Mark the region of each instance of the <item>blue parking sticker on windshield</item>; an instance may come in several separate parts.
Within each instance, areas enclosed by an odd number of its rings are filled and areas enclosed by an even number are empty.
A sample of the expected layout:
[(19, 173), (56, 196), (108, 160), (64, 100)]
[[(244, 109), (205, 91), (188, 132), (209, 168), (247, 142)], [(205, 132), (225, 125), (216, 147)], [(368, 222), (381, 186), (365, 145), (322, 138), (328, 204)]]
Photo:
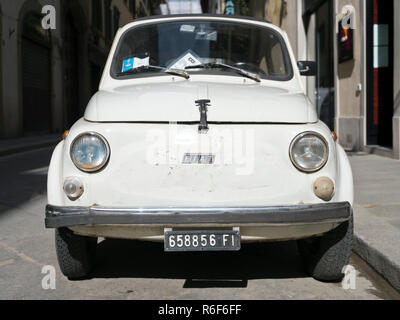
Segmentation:
[(130, 58), (128, 59), (127, 59), (123, 61), (123, 65), (122, 72), (126, 72), (132, 70), (134, 67), (134, 58)]
[(124, 73), (130, 71), (134, 69), (145, 67), (150, 65), (150, 56), (148, 52), (144, 53), (143, 53), (133, 56), (135, 57), (126, 57), (123, 61), (122, 69), (122, 73)]

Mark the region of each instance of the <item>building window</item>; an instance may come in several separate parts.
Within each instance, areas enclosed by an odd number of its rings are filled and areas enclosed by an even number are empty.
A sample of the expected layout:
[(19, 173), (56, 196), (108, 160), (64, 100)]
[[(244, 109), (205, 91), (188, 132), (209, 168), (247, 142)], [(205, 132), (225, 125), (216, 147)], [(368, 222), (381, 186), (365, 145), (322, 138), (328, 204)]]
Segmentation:
[(389, 24), (373, 24), (373, 33), (374, 41), (373, 39), (374, 57), (374, 68), (385, 68), (389, 67), (389, 54), (390, 50), (389, 33), (390, 35), (389, 28)]

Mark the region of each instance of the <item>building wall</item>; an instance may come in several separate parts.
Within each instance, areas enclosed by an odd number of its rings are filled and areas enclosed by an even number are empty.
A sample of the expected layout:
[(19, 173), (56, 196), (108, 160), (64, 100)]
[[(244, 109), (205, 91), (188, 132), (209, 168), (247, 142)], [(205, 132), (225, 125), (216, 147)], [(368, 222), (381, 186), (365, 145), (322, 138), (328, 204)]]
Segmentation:
[(270, 0), (269, 0), (264, 1), (265, 13), (265, 18), (272, 23), (287, 32), (292, 48), (296, 57), (298, 56), (298, 27), (299, 25), (297, 19), (298, 19), (297, 14), (298, 7), (300, 3), (297, 1)]
[(279, 0), (270, 0), (266, 2), (266, 19), (272, 23), (282, 28), (282, 29), (286, 29), (287, 8), (286, 3), (285, 1)]
[(300, 25), (296, 22), (298, 18), (297, 13), (299, 3), (295, 0), (292, 4), (293, 9), (289, 11), (289, 6), (287, 5), (286, 4), (284, 22), (282, 27), (288, 34), (289, 39), (296, 58), (298, 58), (299, 52), (297, 37), (298, 39), (298, 33), (302, 30), (298, 30), (297, 26)]
[(394, 109), (393, 128), (394, 134), (393, 138), (394, 146), (394, 157), (400, 160), (400, 57), (400, 1), (394, 1), (394, 15), (395, 19), (394, 26), (394, 55), (395, 59), (394, 64)]
[[(367, 106), (368, 102), (367, 81), (367, 39), (366, 0), (334, 0), (334, 13), (335, 26), (333, 31), (335, 44), (334, 54), (336, 110), (335, 129), (338, 133), (339, 141), (347, 150), (372, 152), (400, 159), (400, 58), (400, 8), (400, 1), (394, 1), (394, 90), (393, 105), (394, 109), (393, 126), (393, 151), (367, 146)], [(288, 15), (287, 23), (284, 27), (291, 38), (296, 38), (297, 48), (297, 59), (315, 60), (315, 56), (313, 52), (315, 38), (313, 14), (306, 23), (302, 7), (304, 1), (288, 1), (287, 11)], [(338, 23), (342, 17), (342, 8), (346, 5), (351, 5), (355, 8), (356, 16), (356, 29), (353, 33), (354, 37), (354, 60), (338, 64), (338, 45), (337, 41), (338, 33)], [(315, 89), (315, 79), (307, 78), (306, 91), (311, 100)], [(297, 19), (292, 18), (296, 12)]]
[[(17, 35), (18, 23), (17, 23), (19, 10), (22, 4), (17, 1), (1, 1), (2, 10), (3, 30), (9, 30), (8, 35), (3, 35), (2, 56), (2, 68), (1, 75), (3, 78), (2, 85), (3, 93), (3, 133), (7, 136), (12, 136), (17, 134), (19, 123), (19, 109), (17, 64), (12, 62), (16, 62), (16, 58), (18, 54), (18, 42)], [(12, 64), (15, 64), (14, 68), (11, 68)]]
[[(2, 87), (3, 75), (1, 71), (0, 73), (0, 138), (3, 134), (4, 128), (3, 104), (3, 100)], [(2, 24), (2, 7), (1, 9), (2, 4), (0, 2), (0, 71), (3, 67), (2, 62), (2, 55), (4, 40), (3, 41)]]
[(335, 13), (336, 11), (335, 36), (334, 38), (336, 42), (338, 38), (338, 24), (342, 17), (342, 8), (346, 5), (351, 5), (355, 8), (356, 16), (356, 28), (353, 33), (354, 39), (354, 59), (340, 64), (339, 63), (336, 55), (335, 63), (337, 68), (336, 87), (336, 117), (337, 131), (339, 138), (339, 142), (348, 150), (361, 150), (363, 143), (363, 132), (364, 113), (363, 109), (364, 103), (364, 92), (358, 90), (357, 86), (361, 85), (363, 90), (366, 88), (366, 83), (363, 78), (363, 72), (365, 63), (364, 58), (364, 47), (363, 16), (362, 17), (363, 8), (361, 4), (362, 0), (337, 0)]
[[(59, 132), (66, 129), (66, 112), (65, 108), (63, 50), (64, 15), (66, 10), (72, 10), (74, 23), (77, 27), (79, 43), (79, 60), (78, 65), (81, 75), (79, 89), (79, 103), (82, 113), (92, 93), (91, 72), (91, 65), (98, 65), (101, 69), (112, 43), (105, 41), (105, 9), (103, 4), (101, 33), (96, 35), (92, 23), (92, 0), (70, 0), (66, 1), (60, 0), (0, 0), (0, 70), (0, 138), (9, 138), (23, 136), (23, 96), (21, 52), (21, 44), (22, 28), (25, 15), (32, 11), (40, 14), (43, 6), (49, 4), (56, 8), (57, 18), (57, 30), (51, 30), (51, 109), (51, 132)], [(127, 6), (131, 2), (122, 0), (112, 0), (111, 7), (117, 7), (120, 13), (119, 27), (133, 20), (132, 9)], [(7, 33), (1, 32), (7, 29)]]
[[(125, 24), (130, 22), (133, 20), (133, 16), (131, 10), (130, 12), (129, 4), (129, 0), (128, 2), (127, 0), (125, 5), (124, 1), (118, 0), (112, 0), (111, 6), (113, 7), (114, 6), (118, 9), (121, 15), (120, 18), (120, 27)], [(104, 10), (106, 10), (106, 9), (103, 5)]]
[[(302, 11), (303, 5), (302, 1), (294, 0), (283, 1), (281, 0), (265, 0), (265, 18), (283, 29), (288, 35), (295, 57), (298, 61), (307, 60), (308, 55), (307, 46), (306, 30), (303, 21)], [(307, 84), (311, 80), (304, 77), (303, 82), (306, 94), (307, 92)], [(282, 5), (284, 8), (282, 18), (282, 24), (280, 23), (281, 19), (280, 18)], [(311, 82), (310, 87), (315, 84), (315, 82)], [(316, 90), (312, 90), (313, 93)]]
[(250, 2), (250, 7), (251, 15), (256, 18), (261, 19), (267, 19), (266, 16), (268, 1), (262, 0), (254, 0)]

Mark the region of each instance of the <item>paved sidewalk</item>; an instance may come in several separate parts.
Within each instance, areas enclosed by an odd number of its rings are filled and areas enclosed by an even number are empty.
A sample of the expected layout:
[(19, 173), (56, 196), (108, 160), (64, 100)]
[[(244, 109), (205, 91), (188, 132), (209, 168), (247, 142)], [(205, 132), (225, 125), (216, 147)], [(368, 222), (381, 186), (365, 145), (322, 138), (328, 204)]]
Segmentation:
[(60, 134), (51, 134), (53, 135), (48, 135), (28, 137), (19, 138), (3, 140), (0, 140), (0, 156), (4, 156), (21, 152), (33, 150), (51, 146), (55, 146), (62, 139)]
[(393, 287), (400, 291), (400, 161), (390, 159), (373, 155), (362, 155), (354, 154), (349, 156), (353, 170), (355, 189), (355, 204), (354, 208), (355, 226), (355, 236), (354, 251), (358, 254), (391, 283)]

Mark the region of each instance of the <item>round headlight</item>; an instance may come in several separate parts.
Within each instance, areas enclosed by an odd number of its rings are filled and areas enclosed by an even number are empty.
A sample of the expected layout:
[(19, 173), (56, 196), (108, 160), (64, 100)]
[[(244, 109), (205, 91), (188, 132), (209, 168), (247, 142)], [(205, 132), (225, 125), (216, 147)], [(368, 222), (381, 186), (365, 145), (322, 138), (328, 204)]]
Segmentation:
[(76, 167), (82, 171), (87, 172), (96, 172), (102, 169), (107, 163), (109, 159), (110, 155), (110, 149), (108, 143), (104, 137), (99, 134), (90, 132), (82, 134), (75, 138), (71, 146), (70, 152), (71, 158)]
[(323, 136), (317, 133), (311, 132), (306, 132), (297, 136), (293, 141), (290, 147), (290, 156), (291, 160), (295, 167), (301, 171), (310, 173), (315, 172), (323, 168), (328, 161), (329, 153), (328, 145), (326, 141)]

